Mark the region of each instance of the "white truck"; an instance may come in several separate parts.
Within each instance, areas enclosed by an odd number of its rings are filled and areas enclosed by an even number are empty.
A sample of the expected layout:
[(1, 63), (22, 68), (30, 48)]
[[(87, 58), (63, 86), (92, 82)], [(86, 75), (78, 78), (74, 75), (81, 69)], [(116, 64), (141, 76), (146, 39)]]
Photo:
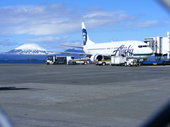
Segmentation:
[(70, 60), (71, 61), (73, 58), (74, 60), (74, 57), (68, 56), (59, 56), (53, 55), (55, 56), (48, 56), (47, 61), (46, 59), (46, 64), (49, 65), (62, 64), (68, 64)]
[(136, 60), (138, 59), (129, 59), (125, 62), (125, 66), (140, 66), (140, 63)]
[(111, 56), (111, 63), (112, 67), (114, 65), (125, 65), (126, 59), (126, 57), (120, 56)]
[(140, 62), (136, 59), (131, 59), (133, 58), (129, 59), (127, 57), (123, 56), (111, 56), (111, 65), (113, 66), (114, 65), (127, 66), (139, 66), (140, 64)]

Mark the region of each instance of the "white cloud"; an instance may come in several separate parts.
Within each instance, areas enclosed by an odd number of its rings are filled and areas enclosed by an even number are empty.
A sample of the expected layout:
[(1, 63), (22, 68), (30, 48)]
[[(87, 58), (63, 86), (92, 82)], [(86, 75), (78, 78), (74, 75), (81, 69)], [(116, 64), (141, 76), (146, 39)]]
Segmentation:
[(67, 36), (60, 36), (62, 37), (58, 36), (42, 36), (40, 37), (36, 37), (35, 39), (35, 37), (28, 40), (29, 41), (33, 42), (34, 43), (38, 44), (44, 47), (46, 47), (46, 49), (53, 49), (54, 50), (58, 48), (59, 49), (63, 49), (63, 46), (62, 45), (70, 42), (69, 41), (68, 39), (70, 38)]
[[(87, 24), (88, 28), (102, 27), (103, 26), (107, 28), (108, 27), (122, 23), (124, 24), (122, 25), (128, 25), (128, 28), (141, 28), (155, 26), (160, 25), (159, 21), (154, 20), (150, 20), (142, 22), (135, 22), (135, 19), (140, 18), (142, 17), (128, 15), (126, 11), (120, 10), (112, 11), (108, 11), (101, 9), (82, 9), (72, 8), (62, 4), (60, 4), (54, 3), (56, 4), (45, 5), (23, 6), (16, 6), (0, 7), (0, 27), (1, 29), (0, 34), (4, 34), (9, 35), (7, 34), (24, 35), (44, 35), (49, 36), (59, 34), (64, 34), (73, 32), (80, 31), (81, 27), (81, 22), (83, 21)], [(128, 24), (126, 23), (131, 22), (133, 23)]]
[(102, 26), (106, 26), (106, 27), (110, 25), (114, 25), (118, 23), (123, 21), (127, 21), (135, 19), (135, 17), (134, 16), (130, 16), (128, 15), (123, 11), (110, 11), (98, 10), (94, 10), (96, 11), (91, 11), (87, 13), (87, 14), (83, 16), (83, 20), (86, 21), (87, 24), (90, 24), (87, 26), (94, 26), (92, 27)]
[(66, 36), (62, 37), (54, 36), (44, 36), (40, 37), (31, 39), (29, 39), (29, 41), (41, 43), (46, 42), (44, 43), (49, 42), (47, 43), (56, 42), (67, 41), (68, 37)]
[(48, 5), (26, 6), (16, 6), (0, 7), (0, 27), (1, 29), (0, 34), (13, 34), (40, 35), (46, 35), (67, 33), (74, 32), (81, 29), (80, 23), (83, 21), (87, 22), (87, 24), (91, 27), (93, 27), (105, 25), (105, 26), (112, 25), (121, 21), (130, 20), (132, 20), (134, 17), (128, 15), (123, 11), (105, 11), (101, 9), (95, 10), (89, 10), (85, 11), (80, 9), (71, 8), (61, 4), (54, 4)]
[(30, 6), (26, 6), (8, 7), (1, 7), (0, 10), (0, 26), (3, 30), (0, 33), (3, 34), (22, 34), (37, 35), (41, 35), (56, 34), (63, 33), (72, 31), (76, 28), (74, 23), (73, 25), (72, 23), (73, 19), (76, 20), (74, 17), (75, 15), (72, 16), (72, 12), (67, 9), (63, 6), (59, 4), (54, 4), (52, 5)]

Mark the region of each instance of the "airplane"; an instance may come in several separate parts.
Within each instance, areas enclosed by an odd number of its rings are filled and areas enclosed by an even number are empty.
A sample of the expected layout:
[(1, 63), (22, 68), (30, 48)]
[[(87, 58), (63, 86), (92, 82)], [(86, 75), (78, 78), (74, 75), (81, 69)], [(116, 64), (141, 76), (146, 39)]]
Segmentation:
[(135, 40), (129, 41), (120, 41), (112, 42), (96, 43), (90, 40), (89, 36), (88, 36), (86, 28), (84, 22), (82, 22), (82, 32), (83, 42), (83, 46), (75, 46), (63, 45), (65, 46), (77, 48), (79, 48), (83, 49), (84, 53), (79, 53), (67, 52), (64, 53), (68, 54), (74, 54), (85, 55), (89, 57), (91, 61), (100, 61), (105, 56), (117, 55), (119, 51), (119, 56), (121, 52), (122, 54), (126, 55), (127, 58), (131, 58), (140, 60), (141, 59), (145, 59), (151, 56), (153, 53), (152, 49), (144, 42), (142, 41), (133, 41)]

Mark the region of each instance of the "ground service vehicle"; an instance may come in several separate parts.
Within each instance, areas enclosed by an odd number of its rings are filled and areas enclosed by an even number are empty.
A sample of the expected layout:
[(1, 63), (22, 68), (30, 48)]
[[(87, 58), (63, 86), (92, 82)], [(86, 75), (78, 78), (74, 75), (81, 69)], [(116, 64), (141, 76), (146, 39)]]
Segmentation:
[(100, 60), (99, 58), (97, 62), (96, 60), (96, 65), (102, 65), (103, 66), (112, 64), (111, 63), (111, 57), (109, 56), (103, 56), (103, 58), (102, 56)]
[(111, 56), (111, 63), (112, 67), (114, 65), (125, 65), (126, 59), (126, 57), (120, 56)]
[(53, 55), (55, 56), (48, 56), (46, 63), (48, 65), (62, 64), (68, 64), (70, 60), (74, 59), (74, 57), (68, 56), (59, 56)]
[(136, 59), (128, 59), (124, 56), (111, 56), (111, 65), (113, 66), (114, 65), (127, 66), (139, 66), (140, 64), (140, 62)]
[(129, 59), (125, 62), (125, 66), (139, 66), (141, 64), (136, 60), (138, 59)]

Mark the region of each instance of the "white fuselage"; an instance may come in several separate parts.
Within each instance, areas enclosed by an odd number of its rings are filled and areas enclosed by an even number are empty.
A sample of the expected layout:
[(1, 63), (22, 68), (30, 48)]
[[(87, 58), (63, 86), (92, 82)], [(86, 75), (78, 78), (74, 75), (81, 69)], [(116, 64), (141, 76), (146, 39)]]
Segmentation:
[(88, 55), (91, 56), (92, 60), (95, 60), (96, 56), (107, 56), (116, 55), (120, 55), (132, 58), (139, 59), (144, 59), (152, 55), (152, 49), (145, 43), (141, 41), (123, 41), (111, 42), (99, 43), (95, 43), (89, 39), (89, 37), (86, 30), (84, 22), (82, 22), (82, 29), (83, 45), (84, 43), (83, 49), (86, 54), (90, 54)]
[(147, 58), (147, 57), (152, 55), (153, 52), (152, 52), (151, 48), (147, 46), (147, 44), (141, 41), (116, 41), (118, 42), (114, 42), (98, 43), (90, 43), (88, 44), (83, 47), (84, 52), (88, 54), (99, 55), (112, 55), (114, 51), (118, 49), (119, 47), (123, 45), (124, 47), (124, 48), (128, 49), (130, 47), (131, 50), (133, 50), (133, 57), (136, 58)]

